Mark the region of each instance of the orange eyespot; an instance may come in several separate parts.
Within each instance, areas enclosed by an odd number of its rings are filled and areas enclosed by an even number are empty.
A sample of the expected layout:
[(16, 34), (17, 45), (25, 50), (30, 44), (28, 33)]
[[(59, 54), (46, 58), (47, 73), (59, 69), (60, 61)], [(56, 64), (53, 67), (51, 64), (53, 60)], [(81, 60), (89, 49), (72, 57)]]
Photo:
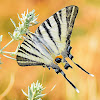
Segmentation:
[(61, 56), (63, 55), (58, 55), (55, 59), (56, 62), (59, 63), (61, 62), (63, 57)]
[(57, 58), (61, 58), (62, 60), (63, 56), (62, 55), (58, 55), (55, 59)]

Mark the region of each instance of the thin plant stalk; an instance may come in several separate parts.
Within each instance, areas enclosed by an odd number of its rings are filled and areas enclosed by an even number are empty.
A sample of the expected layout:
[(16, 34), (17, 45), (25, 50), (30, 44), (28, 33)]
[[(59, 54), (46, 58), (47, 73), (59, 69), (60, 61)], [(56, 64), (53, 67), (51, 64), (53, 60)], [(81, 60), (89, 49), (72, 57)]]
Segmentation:
[(13, 39), (1, 49), (1, 51), (7, 47), (8, 45), (14, 41), (14, 39)]

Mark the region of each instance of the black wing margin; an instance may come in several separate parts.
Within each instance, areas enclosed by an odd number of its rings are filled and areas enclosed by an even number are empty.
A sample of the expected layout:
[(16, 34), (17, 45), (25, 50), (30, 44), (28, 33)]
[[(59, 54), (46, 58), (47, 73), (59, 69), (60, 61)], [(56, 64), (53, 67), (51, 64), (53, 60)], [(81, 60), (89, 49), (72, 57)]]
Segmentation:
[(71, 35), (72, 31), (74, 25), (75, 19), (78, 13), (78, 7), (76, 6), (68, 6), (70, 7), (66, 7), (66, 14), (69, 16), (66, 16), (67, 27), (68, 31), (67, 40), (69, 40)]

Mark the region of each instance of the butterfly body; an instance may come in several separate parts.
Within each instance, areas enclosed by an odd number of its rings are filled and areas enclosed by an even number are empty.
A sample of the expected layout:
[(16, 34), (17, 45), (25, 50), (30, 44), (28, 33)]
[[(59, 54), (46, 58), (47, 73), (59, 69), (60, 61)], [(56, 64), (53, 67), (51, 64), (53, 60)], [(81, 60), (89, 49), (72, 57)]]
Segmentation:
[[(16, 57), (17, 61), (20, 66), (36, 66), (40, 65), (44, 67), (51, 68), (55, 69), (56, 74), (61, 73), (68, 82), (75, 88), (77, 92), (79, 92), (77, 88), (67, 79), (66, 75), (58, 65), (58, 63), (63, 63), (63, 65), (65, 69), (72, 68), (66, 60), (65, 58), (68, 57), (72, 60), (73, 56), (70, 53), (70, 51), (72, 47), (70, 45), (70, 39), (71, 35), (75, 20), (76, 17), (78, 12), (78, 7), (73, 5), (64, 8), (54, 14), (41, 24), (37, 29), (34, 34), (33, 34), (29, 32), (26, 36), (23, 43), (21, 45), (19, 49)], [(74, 62), (77, 66), (83, 70), (79, 65)], [(85, 72), (89, 74), (88, 72), (84, 70)]]

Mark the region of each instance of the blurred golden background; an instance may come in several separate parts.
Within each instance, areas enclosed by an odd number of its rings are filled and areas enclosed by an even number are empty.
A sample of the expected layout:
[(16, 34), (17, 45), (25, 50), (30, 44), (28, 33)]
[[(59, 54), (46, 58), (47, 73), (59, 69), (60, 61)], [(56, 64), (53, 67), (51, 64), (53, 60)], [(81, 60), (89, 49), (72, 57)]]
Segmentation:
[[(3, 69), (0, 69), (0, 97), (3, 100), (27, 100), (27, 99), (23, 94), (21, 90), (22, 89), (26, 92), (27, 92), (27, 88), (32, 82), (36, 82), (38, 80), (42, 83), (43, 74), (44, 74), (43, 85), (43, 86), (47, 88), (42, 92), (44, 93), (48, 93), (52, 87), (56, 84), (56, 86), (53, 91), (50, 92), (50, 93), (41, 99), (46, 100), (100, 100), (100, 71), (99, 73), (100, 67), (100, 63), (99, 59), (100, 55), (100, 32), (99, 34), (100, 28), (100, 0), (0, 0), (0, 35), (3, 35), (3, 40), (1, 45), (2, 47), (8, 43), (11, 39), (9, 35), (8, 36), (8, 32), (12, 32), (14, 31), (14, 27), (12, 23), (10, 22), (10, 18), (12, 18), (17, 24), (19, 21), (16, 13), (20, 14), (27, 10), (28, 7), (29, 11), (35, 9), (35, 14), (39, 14), (38, 21), (40, 22), (39, 24), (29, 29), (33, 32), (35, 32), (36, 28), (44, 21), (53, 14), (59, 10), (67, 6), (71, 5), (75, 5), (79, 7), (79, 12), (76, 19), (73, 31), (71, 38), (71, 45), (73, 48), (71, 52), (74, 57), (74, 61), (75, 61), (85, 69), (89, 72), (95, 75), (95, 77), (92, 77), (88, 75), (82, 71), (69, 60), (68, 60), (73, 67), (73, 69), (65, 70), (67, 76), (74, 84), (80, 91), (79, 95), (68, 82), (64, 79), (62, 75), (57, 75), (54, 70), (51, 69), (50, 72), (46, 67), (45, 72), (43, 67), (42, 66), (32, 67), (34, 66), (28, 67), (22, 67), (18, 66), (17, 62), (10, 59), (6, 58), (1, 55), (0, 56), (3, 63), (0, 66)], [(8, 51), (15, 51), (18, 42), (15, 41), (15, 42), (8, 46), (5, 50)], [(14, 79), (14, 84), (12, 79), (12, 81), (8, 89), (10, 90), (7, 90), (8, 85), (11, 80), (11, 76), (13, 73)], [(1, 94), (6, 90), (6, 91), (6, 92), (3, 97)]]

